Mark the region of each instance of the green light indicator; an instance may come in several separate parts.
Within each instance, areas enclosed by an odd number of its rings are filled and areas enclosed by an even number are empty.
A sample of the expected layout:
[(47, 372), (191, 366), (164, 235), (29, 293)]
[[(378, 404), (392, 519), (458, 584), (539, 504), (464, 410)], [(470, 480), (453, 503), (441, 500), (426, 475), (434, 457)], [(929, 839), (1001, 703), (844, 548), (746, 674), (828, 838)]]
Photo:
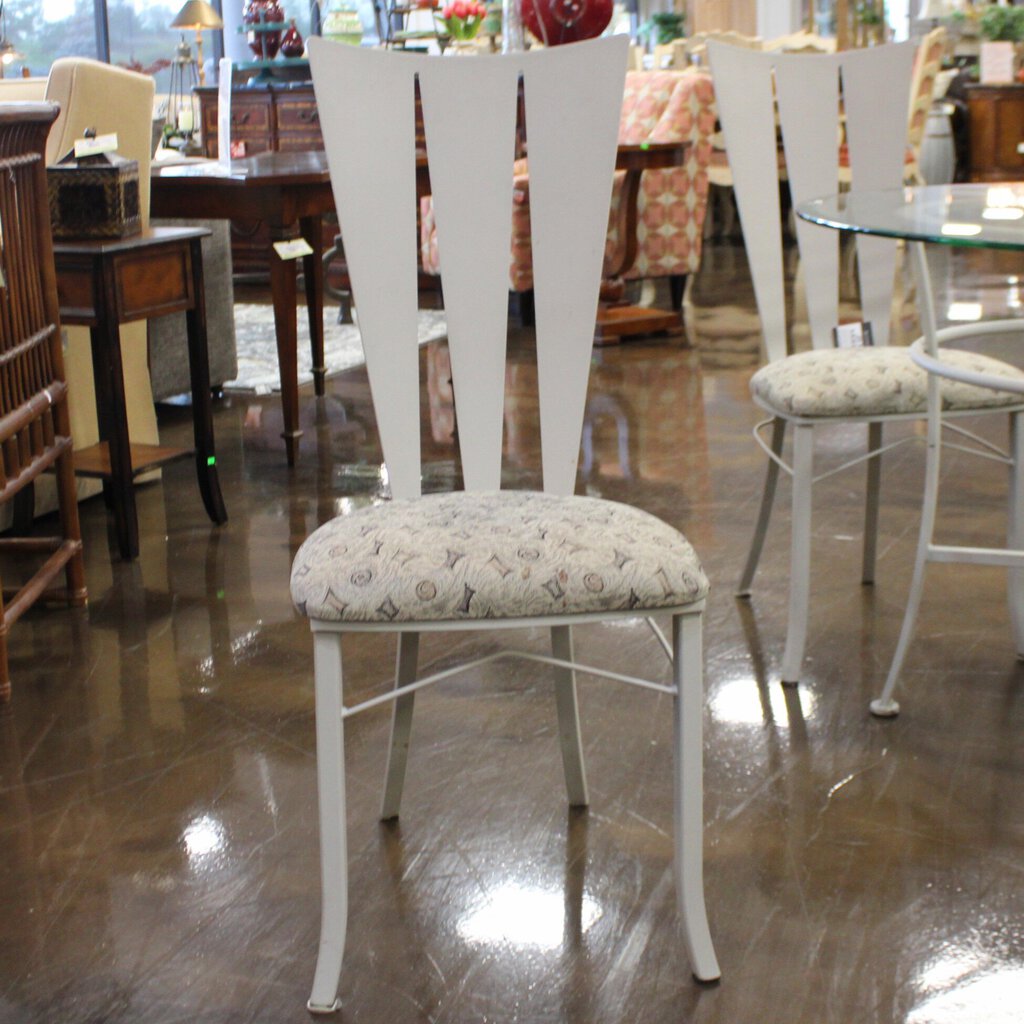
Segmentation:
[(645, 151), (649, 150), (650, 146), (650, 142), (642, 142), (640, 145), (640, 149)]
[(225, 595), (224, 589), (219, 589), (216, 595), (219, 600), (223, 600)]
[(216, 457), (213, 455), (207, 457), (207, 466), (215, 466), (216, 462)]

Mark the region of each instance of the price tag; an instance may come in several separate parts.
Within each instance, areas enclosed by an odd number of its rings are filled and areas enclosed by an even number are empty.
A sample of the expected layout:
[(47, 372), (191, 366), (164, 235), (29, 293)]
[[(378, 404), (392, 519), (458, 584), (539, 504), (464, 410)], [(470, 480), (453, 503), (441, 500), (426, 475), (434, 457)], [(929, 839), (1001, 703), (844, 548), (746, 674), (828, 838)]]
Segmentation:
[(116, 133), (110, 133), (89, 138), (77, 139), (74, 144), (74, 156), (79, 159), (85, 157), (99, 155), (104, 153), (116, 151), (118, 147), (118, 137)]
[(841, 324), (833, 328), (834, 343), (837, 348), (849, 348), (868, 347), (873, 345), (871, 323), (858, 321), (849, 323)]
[(291, 260), (313, 254), (313, 250), (306, 240), (301, 238), (285, 241), (275, 242), (273, 246), (279, 257), (283, 260)]
[(244, 159), (247, 153), (247, 144), (245, 140), (235, 140), (230, 143), (229, 150), (229, 164), (231, 159)]

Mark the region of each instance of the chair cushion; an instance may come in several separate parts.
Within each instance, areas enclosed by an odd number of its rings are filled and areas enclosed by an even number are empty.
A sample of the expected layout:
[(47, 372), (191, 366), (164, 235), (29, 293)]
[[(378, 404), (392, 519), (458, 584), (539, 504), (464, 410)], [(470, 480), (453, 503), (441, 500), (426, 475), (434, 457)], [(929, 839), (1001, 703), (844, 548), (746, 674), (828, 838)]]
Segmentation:
[(291, 576), (291, 596), (298, 610), (311, 619), (365, 623), (430, 622), (557, 615), (634, 609), (639, 611), (688, 605), (705, 597), (709, 586), (693, 548), (679, 532), (646, 512), (606, 500), (518, 491), (446, 493), (390, 502), (333, 519), (313, 532), (297, 552)]
[[(813, 417), (867, 416), (924, 413), (927, 409), (927, 372), (913, 363), (906, 347), (887, 346), (877, 348), (821, 349), (789, 356), (763, 367), (751, 379), (751, 393), (762, 405), (784, 414)], [(944, 409), (948, 411), (993, 408), (1020, 404), (1021, 396), (943, 379), (941, 383)], [(991, 357), (959, 350), (943, 349), (943, 360), (953, 365), (1024, 381), (1024, 371)]]

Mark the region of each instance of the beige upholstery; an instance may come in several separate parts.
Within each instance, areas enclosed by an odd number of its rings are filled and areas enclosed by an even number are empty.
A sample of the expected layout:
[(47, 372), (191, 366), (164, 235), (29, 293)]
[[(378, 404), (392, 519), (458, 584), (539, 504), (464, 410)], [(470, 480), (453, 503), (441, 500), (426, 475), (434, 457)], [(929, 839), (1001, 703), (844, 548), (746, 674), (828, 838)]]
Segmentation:
[(46, 79), (42, 77), (31, 77), (29, 78), (6, 78), (0, 79), (0, 102), (28, 102), (41, 100), (45, 98)]
[[(60, 104), (61, 112), (50, 133), (47, 149), (47, 163), (53, 163), (68, 151), (87, 128), (95, 128), (98, 134), (117, 132), (119, 154), (139, 162), (140, 202), (144, 226), (149, 220), (151, 141), (154, 83), (150, 77), (84, 58), (64, 58), (53, 63), (45, 91), (46, 98)], [(146, 324), (142, 321), (122, 326), (121, 339), (130, 436), (134, 442), (157, 443), (158, 433), (148, 370)], [(72, 436), (77, 449), (94, 443), (98, 438), (89, 332), (85, 327), (67, 327), (66, 363)], [(83, 494), (83, 481), (79, 481), (79, 494)]]

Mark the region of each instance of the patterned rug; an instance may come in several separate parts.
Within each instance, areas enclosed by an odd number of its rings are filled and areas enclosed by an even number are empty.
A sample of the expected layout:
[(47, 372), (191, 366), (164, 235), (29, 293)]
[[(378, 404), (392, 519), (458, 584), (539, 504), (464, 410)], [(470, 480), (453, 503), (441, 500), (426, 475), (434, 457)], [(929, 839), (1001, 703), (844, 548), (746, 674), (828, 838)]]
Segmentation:
[[(234, 306), (238, 364), (238, 377), (224, 386), (229, 390), (267, 394), (280, 389), (280, 381), (272, 310), (269, 305), (238, 303)], [(324, 318), (325, 360), (329, 376), (360, 365), (365, 361), (357, 324), (337, 324), (335, 307), (327, 307)], [(298, 373), (300, 385), (312, 381), (308, 321), (303, 309), (298, 315)], [(421, 310), (419, 314), (419, 344), (442, 337), (447, 333), (444, 311)]]

